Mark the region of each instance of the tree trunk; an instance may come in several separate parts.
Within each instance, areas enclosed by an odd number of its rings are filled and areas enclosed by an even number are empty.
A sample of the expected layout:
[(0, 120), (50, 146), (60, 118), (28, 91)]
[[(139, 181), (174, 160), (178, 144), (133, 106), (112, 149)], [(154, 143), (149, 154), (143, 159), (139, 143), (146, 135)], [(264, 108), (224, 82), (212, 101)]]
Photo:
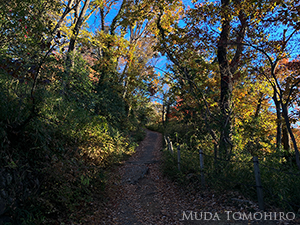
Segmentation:
[(168, 100), (167, 104), (166, 113), (166, 124), (168, 124), (170, 111), (170, 103)]
[(258, 103), (258, 105), (257, 105), (255, 113), (254, 118), (258, 118), (260, 112), (263, 99), (263, 97), (264, 97), (262, 92), (260, 92)]
[(282, 143), (283, 147), (287, 154), (288, 152), (289, 154), (290, 147), (290, 143), (288, 131), (285, 125), (282, 129)]
[(288, 131), (291, 138), (292, 142), (294, 146), (296, 162), (298, 168), (300, 171), (300, 164), (299, 155), (299, 151), (298, 149), (296, 140), (292, 131), (288, 115), (288, 110), (286, 105), (284, 104), (283, 103), (281, 98), (280, 102), (282, 107), (283, 115), (286, 125), (286, 127)]
[(164, 111), (165, 107), (165, 104), (163, 100), (162, 109), (162, 123), (164, 128), (165, 126), (165, 119), (164, 121), (165, 109)]
[[(297, 143), (295, 137), (291, 128), (291, 125), (289, 119), (288, 109), (287, 105), (289, 101), (287, 98), (286, 103), (283, 102), (283, 92), (280, 86), (275, 74), (275, 71), (277, 64), (276, 62), (275, 64), (271, 65), (271, 74), (274, 80), (275, 80), (276, 86), (273, 85), (275, 99), (280, 103), (280, 106), (282, 110), (282, 115), (284, 119), (286, 128), (289, 134), (293, 144), (295, 153), (296, 164), (299, 170), (300, 170), (300, 166), (299, 151), (297, 145)], [(277, 93), (279, 97), (278, 101), (277, 99)], [(277, 90), (278, 88), (278, 92)]]
[[(221, 0), (221, 26), (222, 24), (220, 38), (218, 42), (217, 54), (221, 78), (221, 86), (220, 107), (222, 118), (223, 123), (221, 128), (220, 143), (220, 149), (219, 153), (224, 156), (229, 155), (233, 148), (232, 141), (232, 130), (233, 130), (231, 114), (232, 108), (232, 102), (233, 80), (233, 75), (236, 71), (238, 69), (241, 56), (243, 49), (242, 43), (245, 36), (247, 24), (247, 20), (245, 15), (241, 9), (238, 16), (241, 25), (236, 35), (236, 43), (237, 47), (233, 58), (229, 64), (228, 57), (228, 50), (229, 40), (231, 25), (231, 11), (230, 0)], [(241, 1), (239, 0), (233, 0), (233, 4), (239, 5)]]
[(224, 157), (228, 152), (229, 148), (229, 144), (231, 141), (232, 132), (231, 115), (231, 107), (232, 109), (231, 97), (233, 88), (233, 84), (232, 75), (228, 59), (228, 43), (230, 31), (230, 18), (226, 15), (229, 5), (229, 0), (222, 0), (222, 8), (223, 12), (222, 19), (222, 29), (219, 40), (218, 45), (218, 50), (217, 54), (219, 66), (221, 77), (221, 91), (220, 106), (222, 117), (223, 124), (221, 129), (222, 129), (220, 137), (220, 149), (219, 153)]
[(278, 100), (276, 92), (274, 90), (274, 94), (272, 98), (273, 98), (275, 104), (276, 110), (277, 119), (276, 123), (277, 127), (276, 138), (276, 147), (279, 149), (281, 145), (281, 138), (282, 124), (281, 109), (279, 100)]

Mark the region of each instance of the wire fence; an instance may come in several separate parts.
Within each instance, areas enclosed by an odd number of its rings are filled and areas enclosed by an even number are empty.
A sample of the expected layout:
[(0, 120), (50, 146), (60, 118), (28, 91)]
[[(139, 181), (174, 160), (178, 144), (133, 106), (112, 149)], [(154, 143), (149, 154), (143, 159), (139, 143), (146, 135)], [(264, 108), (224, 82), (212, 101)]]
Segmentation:
[[(178, 171), (194, 171), (198, 169), (198, 176), (196, 176), (201, 182), (201, 187), (206, 187), (209, 180), (207, 179), (216, 179), (224, 184), (231, 184), (231, 186), (241, 186), (253, 192), (256, 190), (258, 203), (261, 210), (265, 210), (265, 205), (264, 200), (271, 204), (280, 202), (286, 208), (292, 209), (296, 213), (300, 213), (300, 189), (297, 185), (300, 185), (300, 174), (293, 171), (285, 171), (279, 168), (275, 168), (265, 162), (267, 159), (265, 158), (258, 160), (258, 157), (245, 157), (245, 160), (233, 159), (226, 159), (207, 154), (200, 150), (198, 155), (194, 152), (189, 152), (187, 162), (186, 159), (187, 157), (181, 149), (178, 143), (175, 151), (172, 142), (169, 137), (164, 137), (168, 150), (173, 158), (173, 162), (177, 164)], [(195, 161), (199, 157), (198, 163)]]

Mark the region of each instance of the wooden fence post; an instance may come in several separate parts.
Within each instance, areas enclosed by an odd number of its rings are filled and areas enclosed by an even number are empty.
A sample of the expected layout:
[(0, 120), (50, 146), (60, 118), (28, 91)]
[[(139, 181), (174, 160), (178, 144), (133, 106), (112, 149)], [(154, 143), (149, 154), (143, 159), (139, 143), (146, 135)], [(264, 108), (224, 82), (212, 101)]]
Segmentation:
[(201, 184), (203, 188), (205, 186), (205, 182), (204, 169), (203, 153), (201, 149), (200, 148), (199, 153), (200, 166), (201, 174)]
[(177, 148), (177, 152), (178, 164), (178, 169), (180, 172), (180, 145), (178, 144)]
[(173, 154), (174, 153), (172, 143), (173, 142), (169, 140), (170, 148), (171, 153)]
[(173, 148), (172, 143), (167, 135), (168, 149), (168, 150), (172, 152), (173, 154)]
[(254, 165), (254, 169), (256, 184), (257, 194), (258, 198), (259, 208), (262, 210), (264, 210), (263, 193), (261, 181), (260, 175), (259, 164), (258, 158), (259, 157), (255, 156), (253, 158)]
[(168, 144), (168, 142), (165, 135), (164, 134), (164, 139), (167, 146)]

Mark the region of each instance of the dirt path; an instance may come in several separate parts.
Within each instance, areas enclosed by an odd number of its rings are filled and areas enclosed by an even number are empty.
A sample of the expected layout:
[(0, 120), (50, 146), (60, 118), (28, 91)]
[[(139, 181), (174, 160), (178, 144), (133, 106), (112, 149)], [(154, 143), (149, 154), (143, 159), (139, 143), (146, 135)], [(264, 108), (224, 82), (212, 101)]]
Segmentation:
[[(171, 224), (212, 224), (224, 225), (231, 224), (279, 224), (272, 221), (258, 221), (236, 220), (239, 214), (232, 214), (235, 212), (244, 212), (243, 205), (239, 204), (230, 204), (226, 202), (227, 196), (222, 197), (218, 196), (218, 200), (212, 192), (195, 192), (182, 189), (162, 175), (160, 170), (162, 142), (162, 135), (158, 133), (147, 130), (147, 134), (145, 139), (141, 143), (132, 157), (121, 166), (119, 167), (111, 174), (107, 191), (110, 200), (104, 204), (98, 206), (100, 209), (94, 212), (94, 215), (84, 222), (84, 224), (113, 224), (126, 225), (143, 224), (148, 225)], [(184, 213), (190, 219), (182, 221)], [(225, 213), (225, 211), (232, 211), (232, 213)], [(198, 217), (199, 221), (195, 221)]]

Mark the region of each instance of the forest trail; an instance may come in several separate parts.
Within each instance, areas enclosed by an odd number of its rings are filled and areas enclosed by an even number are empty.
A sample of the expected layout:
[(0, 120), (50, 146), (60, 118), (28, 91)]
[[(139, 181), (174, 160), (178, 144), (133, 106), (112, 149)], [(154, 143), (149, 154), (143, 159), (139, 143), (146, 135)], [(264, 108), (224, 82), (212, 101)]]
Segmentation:
[[(136, 225), (143, 224), (147, 225), (192, 224), (209, 224), (213, 225), (242, 224), (279, 224), (272, 221), (251, 221), (241, 220), (237, 221), (233, 219), (232, 214), (224, 214), (225, 209), (227, 211), (238, 212), (237, 206), (229, 206), (224, 199), (217, 197), (209, 191), (203, 191), (202, 193), (191, 191), (186, 186), (185, 190), (162, 175), (160, 168), (161, 163), (162, 135), (156, 132), (146, 130), (146, 137), (137, 148), (135, 154), (110, 174), (109, 184), (106, 191), (110, 199), (105, 204), (98, 205), (99, 209), (82, 224), (105, 224)], [(188, 217), (191, 211), (197, 213), (198, 219), (200, 219), (202, 213), (202, 219), (197, 221), (191, 219), (182, 221), (184, 212)], [(207, 212), (206, 216), (206, 220), (204, 220), (204, 212)], [(209, 218), (213, 215), (214, 220)]]

